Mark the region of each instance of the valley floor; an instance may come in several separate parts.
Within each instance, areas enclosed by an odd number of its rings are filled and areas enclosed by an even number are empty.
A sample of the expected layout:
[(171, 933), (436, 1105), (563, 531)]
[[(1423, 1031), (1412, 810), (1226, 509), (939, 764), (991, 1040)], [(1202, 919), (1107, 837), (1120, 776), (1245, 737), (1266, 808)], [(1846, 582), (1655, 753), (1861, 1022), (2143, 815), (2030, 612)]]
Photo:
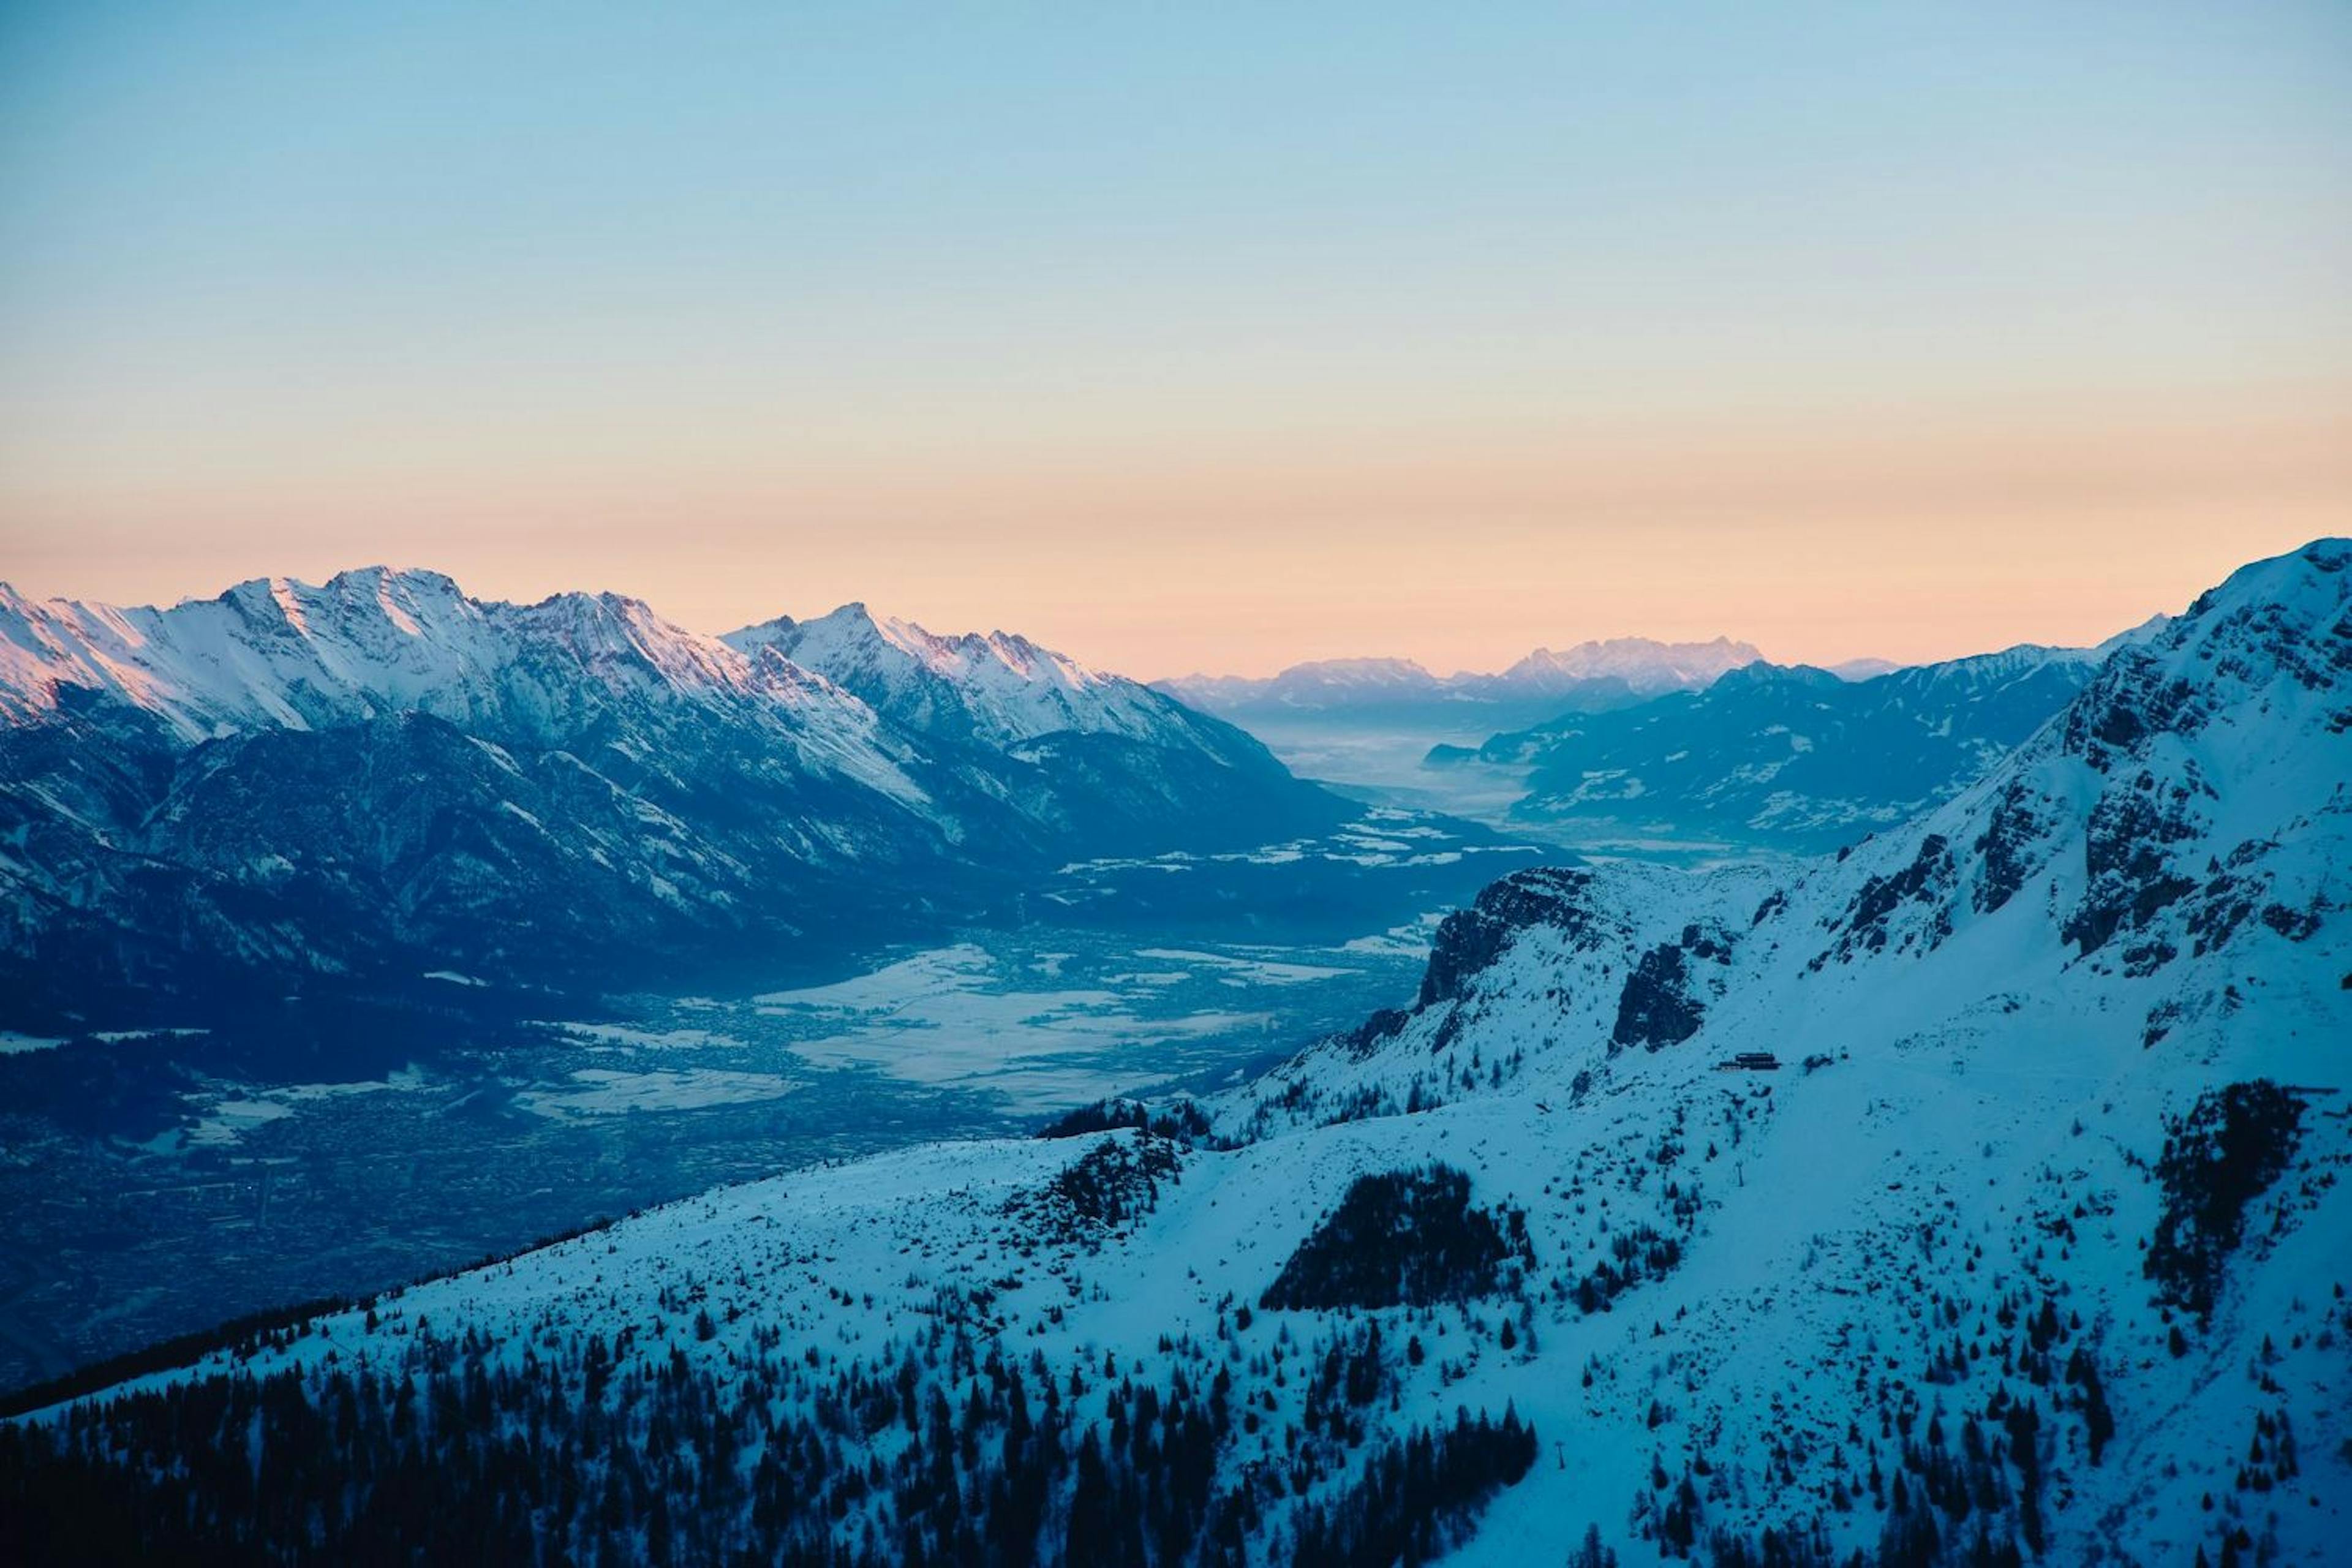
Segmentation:
[(305, 1063), (215, 1065), (204, 1036), (135, 1035), (100, 1045), (117, 1070), (171, 1085), (97, 1125), (62, 1125), (22, 1099), (1, 1116), (0, 1387), (13, 1387), (162, 1338), (296, 1301), (381, 1289), (582, 1225), (714, 1187), (932, 1139), (1023, 1131), (1045, 1116), (1104, 1097), (1185, 1081), (1208, 1086), (1246, 1072), (1411, 989), (1425, 926), (1336, 945), (1221, 947), (1049, 927), (974, 934), (834, 984), (709, 996), (619, 998), (600, 1015), (563, 1015), (474, 1033), (450, 1018), (428, 1019), (379, 1059), (340, 1063), (344, 1078), (305, 1079)]

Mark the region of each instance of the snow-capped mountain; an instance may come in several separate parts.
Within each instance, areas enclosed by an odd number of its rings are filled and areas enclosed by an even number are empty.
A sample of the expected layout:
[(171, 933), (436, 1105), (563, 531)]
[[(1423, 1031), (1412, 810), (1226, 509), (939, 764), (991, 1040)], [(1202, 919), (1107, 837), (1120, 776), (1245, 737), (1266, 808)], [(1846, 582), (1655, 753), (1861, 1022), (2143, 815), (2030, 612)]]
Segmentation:
[(467, 725), (547, 736), (569, 733), (613, 706), (642, 701), (712, 702), (747, 700), (796, 685), (785, 666), (759, 667), (719, 642), (663, 621), (641, 602), (614, 595), (562, 594), (531, 606), (474, 601), (437, 573), (373, 568), (340, 574), (320, 586), (278, 578), (241, 583), (211, 601), (188, 601), (170, 609), (121, 608), (60, 600), (31, 602), (0, 586), (0, 713), (17, 723), (55, 713), (62, 704), (98, 694), (158, 717), (185, 742), (260, 729), (318, 730), (398, 712), (418, 712)]
[(850, 604), (823, 617), (799, 622), (784, 617), (730, 633), (723, 642), (746, 654), (771, 647), (798, 667), (821, 674), (890, 719), (930, 735), (976, 740), (1001, 748), (1055, 733), (1108, 734), (1153, 742), (1196, 745), (1213, 751), (1226, 741), (1221, 727), (1202, 725), (1188, 709), (1139, 682), (1094, 670), (1020, 637), (999, 632), (944, 637), (899, 618), (876, 619), (863, 604)]
[(1410, 659), (1349, 658), (1300, 663), (1265, 679), (1195, 675), (1159, 683), (1160, 688), (1198, 709), (1245, 724), (1317, 719), (1340, 723), (1423, 724), (1444, 733), (1486, 725), (1489, 731), (1574, 711), (1616, 707), (1664, 691), (1702, 689), (1727, 671), (1760, 658), (1753, 646), (1721, 637), (1705, 643), (1664, 643), (1646, 638), (1626, 637), (1580, 643), (1566, 650), (1538, 649), (1499, 673), (1463, 672), (1441, 679)]
[(1627, 708), (1561, 716), (1530, 730), (1495, 735), (1478, 749), (1439, 748), (1429, 760), (1445, 766), (1496, 764), (1529, 770), (1514, 816), (1639, 838), (1706, 839), (1800, 851), (1827, 848), (1906, 818), (1951, 795), (1992, 766), (2080, 690), (2113, 650), (2158, 634), (2163, 617), (2094, 648), (2029, 646), (1853, 680), (1819, 668), (1755, 663), (1723, 675), (1703, 691), (1678, 692)]
[(698, 1560), (1208, 1562), (1602, 1562), (1705, 1554), (1718, 1563), (2335, 1562), (2352, 1530), (2352, 1130), (2342, 1103), (2352, 995), (2352, 542), (2330, 541), (2244, 569), (2148, 641), (2119, 649), (2005, 762), (1930, 812), (1832, 858), (1693, 874), (1628, 863), (1517, 873), (1442, 926), (1417, 996), (1204, 1105), (1110, 1106), (1032, 1142), (947, 1145), (724, 1191), (488, 1268), (280, 1328), (17, 1426), (0, 1468), (28, 1544), (242, 1548), (279, 1537), (432, 1552), (443, 1530), (576, 1557), (616, 1539)]
[(673, 720), (694, 710), (754, 727), (803, 768), (853, 778), (911, 803), (923, 795), (903, 770), (904, 744), (881, 731), (865, 706), (785, 659), (756, 659), (662, 619), (641, 601), (613, 594), (564, 593), (530, 606), (474, 600), (439, 573), (374, 568), (342, 573), (316, 586), (281, 578), (243, 582), (215, 599), (131, 610), (63, 600), (28, 601), (0, 584), (0, 722), (16, 728), (114, 709), (153, 721), (178, 746), (272, 731), (319, 731), (409, 714), (439, 720), (480, 737), (535, 745), (569, 742), (604, 725)]
[[(161, 611), (26, 600), (0, 589), (0, 965), (16, 994), (74, 1010), (163, 986), (288, 973), (331, 975), (456, 967), (545, 978), (677, 963), (683, 956), (864, 940), (974, 909), (1042, 871), (1088, 857), (1248, 847), (1329, 826), (1348, 808), (1292, 777), (1248, 736), (1127, 680), (1095, 674), (1021, 639), (857, 638), (847, 616), (734, 645), (668, 624), (637, 600), (569, 593), (530, 606), (476, 601), (439, 574), (371, 569), (311, 585), (269, 579)], [(786, 640), (835, 665), (874, 700), (785, 654)]]
[(1648, 696), (1673, 690), (1703, 689), (1727, 672), (1759, 661), (1763, 656), (1750, 644), (1720, 637), (1704, 643), (1661, 643), (1649, 638), (1625, 637), (1583, 642), (1563, 650), (1538, 649), (1492, 679), (1496, 690), (1562, 691), (1595, 679), (1622, 679), (1636, 695)]
[(1197, 675), (1160, 682), (1160, 688), (1208, 712), (1254, 707), (1310, 712), (1338, 708), (1377, 706), (1445, 700), (1449, 684), (1413, 660), (1391, 658), (1358, 658), (1307, 661), (1289, 666), (1272, 678)]

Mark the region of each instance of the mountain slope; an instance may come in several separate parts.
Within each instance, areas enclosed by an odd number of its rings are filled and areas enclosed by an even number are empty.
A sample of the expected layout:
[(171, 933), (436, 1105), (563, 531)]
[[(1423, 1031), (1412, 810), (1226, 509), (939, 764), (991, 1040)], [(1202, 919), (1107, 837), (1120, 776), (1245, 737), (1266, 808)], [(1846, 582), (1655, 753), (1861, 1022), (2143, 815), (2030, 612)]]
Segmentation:
[(219, 1354), (0, 1445), (0, 1492), (34, 1531), (95, 1519), (155, 1541), (273, 1526), (208, 1466), (305, 1453), (280, 1491), (391, 1529), (363, 1473), (431, 1475), (446, 1510), (573, 1550), (620, 1531), (698, 1557), (835, 1552), (849, 1559), (1380, 1561), (1457, 1548), (1464, 1562), (1560, 1561), (1579, 1545), (1728, 1562), (2329, 1561), (2351, 1527), (2351, 1129), (2341, 1109), (2352, 965), (2342, 870), (2352, 856), (2352, 543), (2330, 541), (2238, 574), (2148, 645), (2122, 650), (2009, 761), (1932, 813), (1832, 859), (1691, 875), (1626, 864), (1517, 874), (1444, 923), (1418, 996), (1244, 1089), (1126, 1131), (1122, 1107), (1045, 1142), (953, 1145), (734, 1189)]
[(474, 601), (436, 574), (369, 569), (313, 586), (272, 579), (164, 611), (0, 599), (0, 967), (20, 1001), (77, 1010), (146, 994), (279, 984), (268, 976), (384, 977), (449, 967), (560, 984), (759, 952), (803, 954), (919, 934), (1078, 859), (1182, 849), (1239, 849), (1333, 825), (1349, 808), (1290, 776), (1255, 742), (1130, 682), (1094, 675), (1017, 638), (960, 644), (876, 706), (757, 637), (741, 649), (666, 623), (637, 600), (572, 593), (527, 606)]
[(1331, 798), (1292, 779), (1260, 742), (1140, 682), (1093, 669), (1016, 635), (996, 632), (941, 637), (903, 619), (877, 620), (863, 605), (853, 605), (803, 623), (782, 618), (737, 631), (721, 640), (743, 652), (814, 671), (946, 758), (964, 757), (992, 770), (1005, 758), (1029, 766), (1013, 805), (1055, 826), (1072, 852), (1066, 858), (1187, 849), (1233, 849), (1335, 825), (1345, 813)]

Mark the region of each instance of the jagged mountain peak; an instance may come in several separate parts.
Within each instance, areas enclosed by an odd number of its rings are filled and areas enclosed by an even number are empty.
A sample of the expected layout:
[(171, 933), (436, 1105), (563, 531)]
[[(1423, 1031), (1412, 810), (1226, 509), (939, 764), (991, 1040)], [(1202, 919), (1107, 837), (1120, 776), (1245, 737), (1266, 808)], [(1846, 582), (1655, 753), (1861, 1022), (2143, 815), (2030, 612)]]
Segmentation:
[[(313, 618), (325, 610), (332, 619), (376, 615), (408, 635), (423, 635), (433, 612), (449, 613), (473, 604), (452, 577), (428, 570), (375, 565), (341, 570), (316, 586), (285, 575), (248, 579), (229, 586), (212, 601), (264, 622), (279, 622), (299, 634), (309, 634)], [(206, 602), (184, 598), (178, 608)]]
[(516, 614), (517, 621), (544, 631), (593, 674), (626, 668), (645, 679), (649, 688), (682, 694), (721, 691), (742, 696), (754, 690), (751, 663), (743, 654), (718, 638), (688, 630), (662, 617), (643, 599), (610, 592), (572, 592), (555, 595)]
[(1611, 677), (1625, 679), (1637, 691), (1647, 692), (1704, 685), (1730, 670), (1759, 661), (1764, 656), (1751, 644), (1720, 636), (1707, 641), (1670, 643), (1636, 636), (1587, 640), (1562, 649), (1538, 648), (1508, 668), (1496, 679), (1506, 683), (1528, 684), (1559, 683)]
[(750, 661), (717, 639), (675, 626), (635, 597), (608, 593), (562, 592), (530, 605), (474, 599), (441, 573), (376, 566), (338, 573), (321, 585), (285, 577), (247, 579), (210, 599), (188, 599), (166, 609), (13, 599), (0, 618), (0, 711), (19, 721), (51, 712), (71, 688), (152, 714), (187, 742), (262, 727), (319, 728), (415, 710), (464, 721), (554, 733), (614, 703), (755, 701), (760, 694)]
[(994, 745), (1024, 742), (1064, 731), (1162, 739), (1189, 736), (1198, 724), (1181, 706), (1133, 680), (1097, 670), (1020, 635), (998, 631), (942, 636), (904, 618), (877, 616), (861, 602), (805, 621), (785, 616), (729, 633), (722, 641), (741, 651), (772, 648), (837, 684), (881, 711), (944, 735), (960, 735)]
[(2242, 679), (2259, 671), (2259, 661), (2267, 655), (2307, 687), (2336, 687), (2352, 661), (2352, 623), (2347, 623), (2347, 604), (2352, 600), (2352, 539), (2324, 538), (2289, 553), (2248, 564), (2203, 595), (2183, 614), (2135, 643), (2137, 648), (2157, 653), (2189, 654), (2210, 665), (2234, 654), (2240, 662), (2223, 663), (2220, 672)]
[(2330, 870), (2352, 847), (2342, 781), (2352, 776), (2352, 546), (2329, 541), (2242, 570), (2143, 641), (2122, 645), (2054, 719), (1979, 783), (1906, 830), (1864, 845), (1842, 872), (1875, 887), (1872, 903), (1895, 886), (1927, 946), (2018, 903), (2043, 915), (2070, 962), (2194, 990), (2200, 982), (2183, 972), (2242, 942), (2301, 941), (2326, 922), (2340, 899)]
[(1063, 654), (1043, 647), (1023, 635), (998, 630), (937, 635), (916, 622), (898, 616), (877, 616), (865, 602), (850, 602), (824, 616), (796, 623), (787, 616), (733, 635), (729, 640), (773, 641), (785, 637), (814, 651), (829, 649), (830, 644), (880, 644), (898, 651), (937, 674), (954, 679), (971, 675), (973, 664), (992, 660), (1021, 676), (1050, 680), (1072, 688), (1109, 685), (1123, 679), (1097, 671)]
[(2340, 709), (2340, 695), (2352, 675), (2352, 542), (2330, 539), (2242, 568), (2147, 637), (2123, 646), (2104, 664), (2059, 737), (2066, 750), (2098, 761), (2115, 753), (2137, 756), (2167, 736), (2184, 741), (2211, 722), (2253, 704), (2266, 719), (2275, 709), (2297, 715), (2297, 721), (2338, 726), (2352, 715)]

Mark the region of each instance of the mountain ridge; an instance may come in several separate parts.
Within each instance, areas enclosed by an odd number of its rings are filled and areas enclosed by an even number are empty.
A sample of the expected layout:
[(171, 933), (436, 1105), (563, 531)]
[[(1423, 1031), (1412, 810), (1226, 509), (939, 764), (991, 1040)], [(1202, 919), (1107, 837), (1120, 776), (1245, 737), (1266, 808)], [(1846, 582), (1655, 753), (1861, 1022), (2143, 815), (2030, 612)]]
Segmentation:
[(1525, 770), (1524, 796), (1510, 809), (1512, 817), (1643, 837), (1719, 837), (1729, 843), (1799, 852), (1829, 848), (1907, 818), (1961, 790), (2049, 720), (2116, 651), (2161, 636), (2169, 620), (2159, 616), (2097, 646), (2081, 648), (2028, 645), (1853, 679), (1814, 667), (1755, 663), (1727, 672), (1703, 691), (1670, 693), (1639, 705), (1559, 717), (1528, 730), (1496, 734), (1476, 748), (1437, 747), (1428, 760), (1439, 767), (1486, 765)]
[(218, 974), (352, 976), (393, 967), (471, 969), (451, 944), (469, 944), (518, 976), (592, 976), (625, 953), (639, 971), (694, 952), (915, 934), (984, 910), (1073, 861), (1203, 847), (1234, 851), (1332, 827), (1354, 809), (1289, 773), (1248, 735), (1147, 689), (1003, 635), (918, 644), (949, 661), (912, 665), (919, 680), (874, 683), (875, 661), (832, 660), (881, 706), (785, 655), (775, 637), (746, 637), (747, 649), (677, 626), (630, 596), (575, 592), (521, 605), (470, 599), (445, 574), (367, 568), (316, 584), (261, 578), (161, 611), (0, 596), (0, 827), (20, 848), (0, 858), (0, 962), (22, 996), (79, 998)]
[(1392, 720), (1401, 714), (1441, 712), (1454, 725), (1491, 716), (1499, 729), (1515, 718), (1528, 723), (1570, 708), (1621, 705), (1664, 691), (1702, 688), (1726, 671), (1762, 658), (1752, 645), (1722, 637), (1702, 643), (1668, 643), (1640, 637), (1590, 640), (1559, 651), (1539, 647), (1497, 672), (1464, 671), (1442, 678), (1410, 659), (1380, 657), (1304, 661), (1268, 678), (1189, 676), (1156, 682), (1155, 686), (1210, 712), (1239, 721), (1316, 714), (1368, 721)]
[(884, 713), (932, 731), (946, 730), (1003, 746), (1066, 730), (1146, 737), (1169, 728), (1176, 704), (1147, 686), (1097, 671), (1019, 636), (998, 631), (943, 637), (900, 618), (878, 619), (860, 602), (807, 621), (781, 617), (728, 633), (719, 641), (744, 653), (765, 648), (823, 676)]

